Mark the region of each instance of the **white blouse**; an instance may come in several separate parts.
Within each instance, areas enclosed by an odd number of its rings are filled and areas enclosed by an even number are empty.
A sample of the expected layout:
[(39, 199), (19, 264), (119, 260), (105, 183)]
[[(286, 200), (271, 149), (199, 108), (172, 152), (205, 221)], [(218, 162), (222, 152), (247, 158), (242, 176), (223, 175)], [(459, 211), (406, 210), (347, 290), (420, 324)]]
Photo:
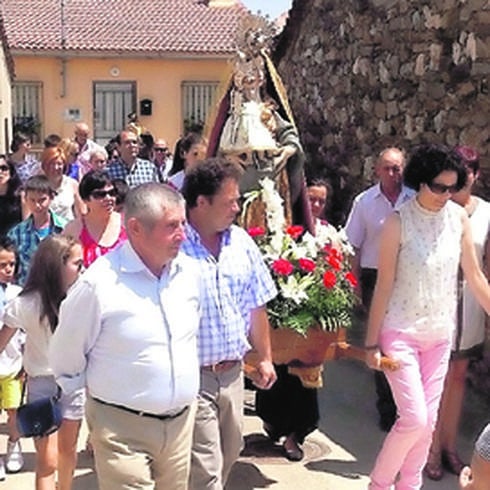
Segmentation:
[(462, 208), (450, 201), (439, 211), (433, 212), (421, 207), (414, 197), (401, 206), (398, 212), (401, 220), (401, 240), (393, 289), (383, 324), (383, 330), (399, 330), (412, 335), (419, 340), (428, 341), (449, 339), (454, 331), (456, 317), (457, 295), (457, 277), (461, 251), (462, 225)]
[(49, 345), (52, 335), (50, 327), (46, 317), (40, 323), (41, 301), (40, 295), (36, 292), (32, 292), (22, 296), (17, 296), (6, 305), (3, 317), (3, 323), (12, 328), (21, 329), (26, 332), (26, 336), (24, 356), (24, 368), (29, 377), (53, 375), (53, 372), (49, 366), (48, 357)]

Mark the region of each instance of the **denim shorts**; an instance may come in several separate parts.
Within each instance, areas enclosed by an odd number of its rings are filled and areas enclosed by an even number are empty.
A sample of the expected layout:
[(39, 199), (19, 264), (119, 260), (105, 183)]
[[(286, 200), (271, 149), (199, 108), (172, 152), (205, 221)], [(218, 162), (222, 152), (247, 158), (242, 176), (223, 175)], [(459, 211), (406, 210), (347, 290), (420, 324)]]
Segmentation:
[[(39, 376), (35, 377), (27, 377), (27, 401), (32, 402), (44, 398), (56, 395), (58, 391), (54, 376)], [(85, 388), (81, 388), (68, 395), (62, 393), (60, 400), (63, 418), (70, 420), (83, 420), (86, 395), (85, 394)]]

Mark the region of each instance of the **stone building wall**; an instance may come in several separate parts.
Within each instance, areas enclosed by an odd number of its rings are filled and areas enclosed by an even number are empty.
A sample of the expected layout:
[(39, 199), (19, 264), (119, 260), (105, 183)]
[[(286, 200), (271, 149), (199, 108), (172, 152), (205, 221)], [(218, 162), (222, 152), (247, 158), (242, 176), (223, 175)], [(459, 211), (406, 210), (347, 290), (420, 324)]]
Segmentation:
[(274, 56), (279, 70), (287, 87), (290, 100), (308, 157), (308, 175), (327, 176), (332, 180), (336, 195), (332, 211), (337, 225), (343, 221), (353, 195), (366, 186), (372, 178), (372, 166), (375, 155), (386, 146), (393, 145), (409, 150), (413, 145), (423, 142), (438, 142), (450, 145), (467, 144), (476, 147), (482, 155), (482, 165), (488, 169), (484, 174), (482, 193), (490, 195), (490, 110), (489, 80), (490, 74), (490, 0), (442, 0), (420, 1), (398, 0), (294, 0), (288, 23), (280, 38)]

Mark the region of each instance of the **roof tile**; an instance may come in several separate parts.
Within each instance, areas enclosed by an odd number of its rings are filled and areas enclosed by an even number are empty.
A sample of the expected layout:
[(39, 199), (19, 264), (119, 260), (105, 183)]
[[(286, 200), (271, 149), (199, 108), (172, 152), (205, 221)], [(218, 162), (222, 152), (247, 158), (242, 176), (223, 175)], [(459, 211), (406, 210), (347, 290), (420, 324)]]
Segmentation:
[(233, 39), (239, 20), (248, 12), (240, 0), (228, 7), (220, 7), (197, 0), (2, 0), (1, 7), (10, 48), (17, 50), (62, 50), (64, 45), (65, 50), (142, 52), (153, 53), (195, 53), (224, 54), (232, 52), (234, 44)]

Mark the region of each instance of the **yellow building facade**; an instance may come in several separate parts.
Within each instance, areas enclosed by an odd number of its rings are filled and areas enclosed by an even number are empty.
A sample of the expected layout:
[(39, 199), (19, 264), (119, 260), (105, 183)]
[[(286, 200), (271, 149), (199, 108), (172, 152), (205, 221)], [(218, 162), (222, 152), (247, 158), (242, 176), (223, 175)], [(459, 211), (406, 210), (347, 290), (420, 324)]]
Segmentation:
[(189, 0), (86, 0), (82, 5), (76, 0), (32, 0), (25, 2), (1, 0), (0, 13), (5, 21), (6, 38), (16, 65), (16, 77), (12, 90), (13, 125), (15, 130), (30, 134), (38, 148), (46, 136), (54, 133), (64, 137), (71, 137), (76, 122), (87, 122), (94, 140), (103, 145), (128, 124), (130, 114), (135, 114), (139, 123), (155, 137), (165, 138), (172, 146), (186, 129), (204, 124), (215, 102), (220, 82), (227, 78), (231, 70), (229, 59), (235, 51), (235, 36), (248, 12), (240, 0), (209, 0), (205, 2)]
[[(39, 140), (52, 133), (71, 137), (75, 123), (82, 121), (88, 124), (95, 139), (104, 144), (111, 133), (117, 133), (129, 113), (136, 112), (141, 125), (155, 137), (162, 137), (173, 145), (183, 132), (186, 122), (204, 122), (208, 114), (212, 111), (219, 84), (229, 76), (232, 67), (225, 56), (220, 59), (195, 58), (191, 59), (131, 59), (123, 57), (117, 58), (85, 58), (81, 57), (65, 59), (43, 56), (26, 56), (16, 55), (15, 59), (17, 76), (14, 87), (34, 87), (36, 95), (30, 101), (38, 105), (39, 131)], [(149, 105), (151, 114), (142, 114)]]

